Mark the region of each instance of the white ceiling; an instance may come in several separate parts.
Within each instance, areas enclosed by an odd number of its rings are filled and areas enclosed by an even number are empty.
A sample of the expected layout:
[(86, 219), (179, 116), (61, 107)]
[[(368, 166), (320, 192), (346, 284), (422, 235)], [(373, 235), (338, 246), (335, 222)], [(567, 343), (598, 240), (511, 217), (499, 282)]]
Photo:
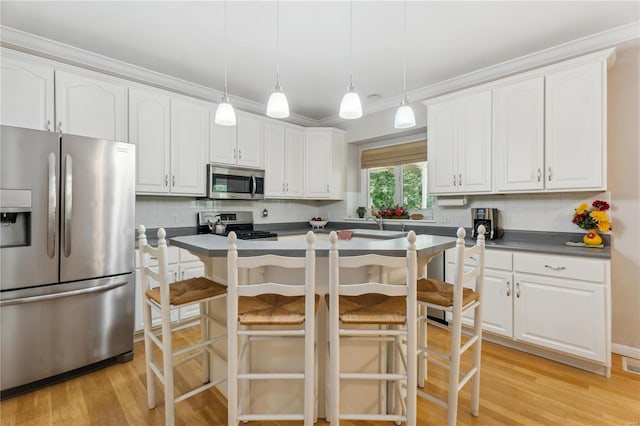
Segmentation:
[[(501, 2), (407, 1), (407, 87), (409, 92), (495, 64), (639, 20), (640, 1)], [(218, 90), (223, 90), (224, 47), (223, 36), (223, 1), (173, 2), (167, 1), (117, 2), (84, 1), (70, 2), (31, 2), (2, 0), (0, 24)], [(317, 121), (335, 116), (348, 80), (349, 66), (349, 3), (345, 1), (281, 1), (280, 6), (280, 80), (293, 112)], [(379, 94), (382, 100), (399, 96), (402, 90), (402, 1), (354, 1), (353, 6), (353, 61), (354, 83), (366, 109), (381, 99), (367, 99), (368, 95)], [(234, 96), (265, 104), (275, 82), (276, 6), (275, 1), (228, 1), (229, 90), (232, 102)]]

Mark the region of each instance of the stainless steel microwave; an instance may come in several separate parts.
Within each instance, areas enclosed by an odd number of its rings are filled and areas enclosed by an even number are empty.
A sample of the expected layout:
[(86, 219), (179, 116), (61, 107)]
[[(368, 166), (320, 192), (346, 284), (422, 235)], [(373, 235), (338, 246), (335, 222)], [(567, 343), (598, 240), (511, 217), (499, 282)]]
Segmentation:
[(259, 200), (264, 199), (264, 177), (265, 173), (263, 170), (247, 169), (235, 167), (229, 167), (207, 164), (207, 197), (211, 199), (224, 199)]

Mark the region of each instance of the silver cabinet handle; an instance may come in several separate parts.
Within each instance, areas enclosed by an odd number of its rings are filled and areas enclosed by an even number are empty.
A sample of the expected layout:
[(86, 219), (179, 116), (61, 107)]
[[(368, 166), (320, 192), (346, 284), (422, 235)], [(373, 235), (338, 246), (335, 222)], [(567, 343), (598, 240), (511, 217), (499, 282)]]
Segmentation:
[(58, 130), (60, 137), (62, 134), (62, 121), (59, 121), (58, 124)]
[(164, 181), (164, 186), (167, 187), (168, 185), (168, 174), (165, 174)]
[(238, 159), (242, 159), (241, 153), (241, 149), (238, 149)]
[(184, 280), (185, 278), (185, 273), (183, 270), (181, 273), (181, 279)]
[(285, 184), (283, 181), (282, 186), (282, 191), (284, 194), (285, 190)]
[(538, 168), (537, 171), (537, 181), (540, 182), (541, 180), (541, 168)]
[(520, 285), (517, 281), (516, 286), (516, 297), (519, 298), (520, 296)]
[(172, 175), (172, 185), (174, 188), (176, 184), (176, 180), (175, 175)]
[(330, 191), (330, 185), (327, 185), (327, 193), (331, 192)]
[(54, 153), (50, 153), (48, 157), (48, 216), (47, 239), (47, 254), (49, 258), (53, 259), (55, 256), (56, 230), (57, 189), (56, 174), (56, 157)]
[(71, 253), (72, 223), (73, 204), (72, 195), (73, 182), (72, 175), (72, 157), (68, 153), (65, 158), (65, 195), (64, 222), (65, 226), (64, 239), (64, 256), (68, 258)]
[(238, 156), (237, 155), (237, 150), (235, 147), (233, 151), (234, 155), (233, 153), (234, 157), (234, 160), (237, 160)]
[(178, 272), (176, 272), (178, 271), (174, 272), (174, 282), (177, 282), (178, 280)]
[(548, 168), (548, 181), (551, 181), (552, 175), (552, 170), (550, 166)]
[(456, 184), (456, 176), (457, 175), (453, 174), (453, 185), (455, 188)]
[(286, 192), (289, 192), (289, 186), (287, 181), (286, 186)]
[(511, 288), (510, 283), (508, 280), (506, 283), (506, 293), (507, 297), (511, 296)]
[(561, 271), (566, 269), (566, 267), (560, 266), (546, 265), (545, 263), (544, 267), (555, 271)]
[(461, 186), (462, 184), (462, 175), (460, 174), (459, 173), (458, 186)]
[(250, 189), (251, 197), (254, 198), (256, 194), (257, 190), (257, 183), (256, 178), (254, 173), (252, 173), (251, 176), (251, 187)]
[(46, 125), (46, 129), (47, 131), (51, 131), (51, 120), (47, 120)]

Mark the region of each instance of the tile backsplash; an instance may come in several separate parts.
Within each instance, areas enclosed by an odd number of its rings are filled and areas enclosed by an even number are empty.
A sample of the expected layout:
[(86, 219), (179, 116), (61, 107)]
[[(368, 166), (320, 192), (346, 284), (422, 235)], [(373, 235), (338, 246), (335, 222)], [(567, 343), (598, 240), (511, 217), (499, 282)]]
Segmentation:
[[(253, 211), (255, 224), (291, 222), (304, 222), (315, 216), (327, 217), (331, 222), (350, 217), (357, 217), (356, 209), (362, 202), (362, 195), (358, 192), (345, 192), (345, 201), (289, 200), (235, 201), (211, 200), (182, 197), (137, 196), (136, 201), (136, 224), (143, 224), (148, 227), (176, 227), (195, 226), (196, 214), (198, 210), (228, 210)], [(573, 211), (582, 201), (589, 202), (599, 198), (611, 203), (610, 192), (580, 192), (576, 193), (509, 194), (503, 195), (485, 195), (469, 196), (467, 205), (460, 207), (435, 207), (433, 213), (435, 225), (471, 227), (470, 208), (477, 207), (486, 207), (500, 209), (500, 226), (508, 230), (528, 230), (554, 232), (581, 232), (571, 221)], [(611, 218), (615, 227), (615, 206), (612, 205)], [(262, 212), (266, 207), (269, 216), (263, 217)]]

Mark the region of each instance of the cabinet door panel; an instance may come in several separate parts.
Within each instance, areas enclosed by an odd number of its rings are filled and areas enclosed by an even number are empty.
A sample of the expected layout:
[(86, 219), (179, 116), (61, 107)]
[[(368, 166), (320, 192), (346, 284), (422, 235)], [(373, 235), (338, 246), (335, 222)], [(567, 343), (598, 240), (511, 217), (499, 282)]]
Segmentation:
[(544, 147), (544, 77), (540, 77), (498, 88), (494, 92), (494, 134), (496, 157), (496, 190), (501, 191), (528, 190), (540, 189), (544, 187), (543, 173), (544, 169), (543, 159)]
[(304, 157), (304, 133), (302, 130), (287, 128), (285, 131), (285, 150), (284, 161), (285, 167), (286, 197), (302, 197), (304, 194), (304, 175), (303, 171)]
[(285, 193), (285, 165), (284, 161), (285, 155), (285, 130), (283, 126), (274, 125), (270, 123), (266, 123), (264, 129), (264, 141), (265, 151), (264, 156), (265, 178), (265, 197), (282, 197)]
[(237, 133), (238, 165), (249, 167), (259, 168), (263, 168), (263, 122), (260, 118), (240, 113), (237, 114)]
[(54, 69), (46, 65), (34, 64), (3, 56), (0, 64), (1, 98), (1, 115), (0, 122), (5, 125), (42, 130), (54, 130)]
[(601, 362), (606, 361), (605, 346), (605, 286), (600, 284), (583, 283), (524, 274), (514, 274), (516, 283), (514, 304), (515, 320), (515, 329), (514, 338), (523, 341)]
[(546, 188), (559, 189), (599, 188), (604, 186), (605, 180), (603, 171), (606, 158), (603, 148), (604, 144), (603, 123), (606, 118), (603, 112), (603, 88), (606, 83), (603, 79), (603, 63), (598, 62), (550, 74), (546, 78), (546, 126), (545, 130), (546, 146), (545, 157), (546, 169)]
[(169, 192), (170, 146), (170, 98), (160, 93), (132, 87), (129, 91), (129, 141), (136, 145), (136, 192), (144, 192), (165, 193)]
[(209, 158), (211, 162), (220, 164), (235, 165), (236, 163), (237, 151), (237, 126), (223, 126), (216, 124), (214, 120), (215, 114), (215, 109), (213, 109), (211, 114), (210, 123), (211, 134), (210, 147), (210, 154)]
[(332, 165), (331, 160), (332, 151), (331, 147), (331, 134), (326, 132), (307, 131), (305, 139), (305, 155), (306, 163), (305, 196), (309, 198), (329, 198), (330, 194), (330, 186), (331, 178), (330, 173)]
[(441, 103), (428, 106), (428, 159), (429, 163), (428, 170), (428, 190), (430, 194), (448, 193), (457, 191), (457, 127), (456, 123), (457, 105), (455, 101)]
[(126, 90), (124, 86), (83, 76), (73, 74), (61, 71), (55, 71), (56, 118), (64, 133), (120, 141), (127, 141), (126, 128)]
[(209, 135), (209, 108), (203, 105), (186, 101), (173, 99), (171, 105), (171, 192), (185, 194), (204, 195), (205, 189), (206, 163)]
[[(458, 137), (458, 190), (464, 192), (479, 192), (491, 190), (491, 176), (492, 172), (491, 163), (492, 132), (491, 125), (492, 121), (491, 98), (491, 92), (487, 91), (463, 98), (459, 100), (457, 131)], [(437, 162), (440, 159), (436, 157)]]

